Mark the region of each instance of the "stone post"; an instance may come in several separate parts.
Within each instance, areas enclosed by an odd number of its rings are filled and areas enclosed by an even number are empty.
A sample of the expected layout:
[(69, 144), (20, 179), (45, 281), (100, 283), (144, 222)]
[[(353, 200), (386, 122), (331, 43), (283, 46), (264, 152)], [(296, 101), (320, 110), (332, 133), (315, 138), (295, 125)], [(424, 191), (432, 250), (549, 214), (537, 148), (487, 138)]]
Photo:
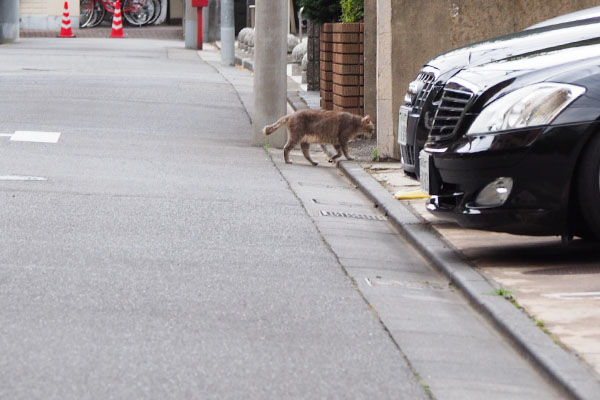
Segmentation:
[(223, 65), (233, 66), (235, 63), (235, 35), (234, 12), (234, 5), (233, 0), (221, 0), (221, 61)]
[(286, 114), (287, 110), (287, 78), (286, 67), (287, 45), (288, 1), (276, 0), (262, 0), (257, 2), (256, 7), (255, 45), (254, 64), (254, 105), (252, 133), (252, 141), (253, 145), (261, 146), (267, 143), (278, 148), (283, 148), (287, 139), (287, 132), (284, 126), (268, 137), (263, 136), (262, 130), (265, 125), (271, 124)]
[(0, 0), (0, 43), (8, 43), (16, 41), (19, 39), (19, 0)]
[(184, 27), (184, 33), (185, 47), (189, 49), (198, 49), (197, 36), (197, 12), (196, 8), (192, 7), (192, 0), (185, 0)]
[(246, 23), (246, 27), (254, 27), (253, 22), (254, 22), (251, 17), (251, 7), (252, 5), (252, 9), (255, 5), (255, 0), (247, 0), (247, 6)]

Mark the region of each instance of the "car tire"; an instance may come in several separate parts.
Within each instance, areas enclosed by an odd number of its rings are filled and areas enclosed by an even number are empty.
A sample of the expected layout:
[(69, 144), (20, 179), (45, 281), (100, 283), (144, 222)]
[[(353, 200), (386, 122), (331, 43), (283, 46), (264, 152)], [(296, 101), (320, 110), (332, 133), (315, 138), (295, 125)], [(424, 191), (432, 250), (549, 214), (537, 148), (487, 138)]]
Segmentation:
[(598, 134), (591, 139), (582, 157), (578, 171), (577, 182), (577, 192), (582, 214), (589, 228), (598, 240), (600, 240), (600, 134)]

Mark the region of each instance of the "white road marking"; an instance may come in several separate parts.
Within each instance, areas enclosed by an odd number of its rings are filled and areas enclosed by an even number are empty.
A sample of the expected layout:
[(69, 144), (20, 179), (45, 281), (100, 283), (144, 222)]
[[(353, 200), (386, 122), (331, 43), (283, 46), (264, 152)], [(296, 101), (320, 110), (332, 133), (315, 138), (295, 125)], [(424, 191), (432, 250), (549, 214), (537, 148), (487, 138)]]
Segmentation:
[(587, 298), (596, 299), (600, 299), (600, 292), (574, 292), (572, 293), (564, 293), (546, 294), (544, 295), (545, 297), (561, 299), (580, 299)]
[(4, 176), (0, 176), (0, 181), (44, 181), (48, 180), (48, 178), (42, 177), (29, 176), (11, 175), (6, 175)]
[(60, 137), (61, 133), (59, 132), (52, 132), (30, 131), (16, 131), (11, 137), (11, 141), (31, 142), (48, 143), (57, 143)]
[(14, 134), (0, 133), (0, 137), (12, 137), (13, 135)]

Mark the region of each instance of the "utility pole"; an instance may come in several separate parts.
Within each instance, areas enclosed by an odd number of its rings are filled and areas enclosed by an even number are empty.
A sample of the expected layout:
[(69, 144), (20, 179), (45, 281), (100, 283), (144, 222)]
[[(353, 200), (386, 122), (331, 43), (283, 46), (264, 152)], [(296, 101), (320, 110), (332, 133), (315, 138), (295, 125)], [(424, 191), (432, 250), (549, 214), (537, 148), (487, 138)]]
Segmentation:
[(376, 83), (377, 136), (377, 142), (378, 154), (380, 159), (399, 159), (397, 141), (397, 131), (395, 131), (398, 116), (394, 112), (394, 104), (393, 75), (392, 71), (395, 65), (393, 55), (394, 46), (392, 40), (394, 31), (393, 26), (393, 11), (392, 0), (376, 0), (377, 21), (376, 66), (377, 66)]
[(8, 43), (16, 41), (19, 39), (19, 0), (0, 0), (0, 43)]
[(235, 55), (234, 51), (235, 41), (234, 8), (234, 4), (233, 0), (221, 0), (221, 56), (222, 64), (231, 66), (235, 64)]
[(252, 144), (261, 146), (267, 143), (281, 149), (285, 144), (287, 136), (285, 127), (281, 128), (270, 136), (266, 138), (262, 132), (263, 127), (274, 122), (286, 114), (287, 108), (287, 77), (286, 68), (288, 12), (288, 2), (280, 0), (261, 0), (256, 2), (255, 29), (254, 80), (254, 108), (252, 136)]

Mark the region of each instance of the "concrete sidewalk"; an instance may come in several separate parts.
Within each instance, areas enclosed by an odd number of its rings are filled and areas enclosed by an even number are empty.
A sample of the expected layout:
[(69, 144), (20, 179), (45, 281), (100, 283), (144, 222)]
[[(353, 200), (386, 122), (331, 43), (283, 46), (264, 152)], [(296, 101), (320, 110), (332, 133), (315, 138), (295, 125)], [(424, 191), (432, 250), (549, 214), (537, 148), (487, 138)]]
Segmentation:
[[(460, 289), (473, 305), (502, 332), (553, 381), (557, 383), (575, 399), (597, 399), (600, 392), (600, 383), (598, 375), (590, 366), (556, 344), (551, 337), (544, 333), (526, 313), (515, 307), (503, 297), (492, 295), (498, 287), (469, 263), (461, 253), (433, 226), (412, 206), (398, 201), (357, 162), (340, 161), (337, 165), (349, 179), (382, 210), (402, 235), (420, 251), (422, 255), (446, 275)], [(311, 97), (318, 96), (318, 93), (305, 92), (296, 82), (290, 79), (288, 89), (288, 100), (293, 109), (308, 108), (307, 104), (317, 104)], [(358, 160), (369, 161), (371, 143), (360, 142), (354, 144), (353, 155), (359, 154)], [(249, 83), (240, 84), (252, 78), (247, 73), (247, 79), (241, 78), (239, 82), (241, 89), (240, 97), (251, 96), (248, 92)], [(252, 60), (238, 56), (238, 63), (248, 69), (252, 70)], [(212, 57), (210, 50), (201, 53), (203, 58)]]

